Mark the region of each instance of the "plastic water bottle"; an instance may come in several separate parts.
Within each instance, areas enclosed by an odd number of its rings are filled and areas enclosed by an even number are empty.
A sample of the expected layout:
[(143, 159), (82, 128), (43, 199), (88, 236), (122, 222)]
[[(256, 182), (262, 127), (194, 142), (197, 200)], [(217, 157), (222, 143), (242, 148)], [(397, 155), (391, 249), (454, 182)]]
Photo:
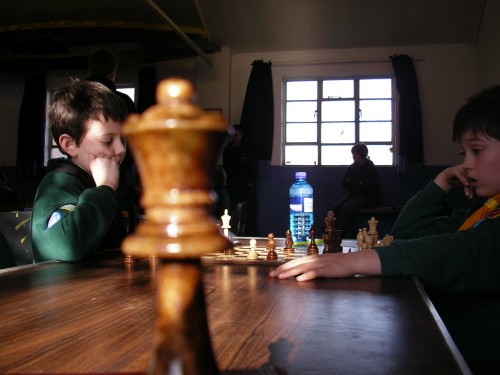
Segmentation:
[(289, 190), (290, 204), (290, 228), (294, 242), (303, 242), (309, 240), (309, 231), (314, 221), (313, 208), (313, 189), (310, 184), (305, 180), (307, 176), (306, 172), (296, 172), (295, 177), (296, 180)]

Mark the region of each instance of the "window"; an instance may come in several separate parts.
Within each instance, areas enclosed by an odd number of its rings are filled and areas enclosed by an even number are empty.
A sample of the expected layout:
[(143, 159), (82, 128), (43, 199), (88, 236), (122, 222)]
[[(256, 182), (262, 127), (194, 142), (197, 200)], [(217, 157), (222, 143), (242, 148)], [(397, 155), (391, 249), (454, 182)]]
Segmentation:
[[(56, 144), (51, 135), (48, 120), (46, 117), (45, 136), (44, 164), (46, 167), (48, 160), (56, 158), (67, 157), (60, 152)], [(117, 85), (117, 90), (128, 95), (135, 103), (135, 89), (134, 85)], [(48, 91), (46, 108), (48, 109), (50, 100), (52, 96), (56, 90), (52, 89)]]
[(384, 77), (380, 78), (353, 78), (310, 80), (286, 80), (285, 85), (284, 129), (285, 139), (283, 151), (285, 165), (348, 165), (352, 163), (351, 147), (356, 143), (363, 142), (368, 146), (370, 159), (377, 165), (393, 165), (393, 120), (394, 116), (393, 85), (393, 78)]

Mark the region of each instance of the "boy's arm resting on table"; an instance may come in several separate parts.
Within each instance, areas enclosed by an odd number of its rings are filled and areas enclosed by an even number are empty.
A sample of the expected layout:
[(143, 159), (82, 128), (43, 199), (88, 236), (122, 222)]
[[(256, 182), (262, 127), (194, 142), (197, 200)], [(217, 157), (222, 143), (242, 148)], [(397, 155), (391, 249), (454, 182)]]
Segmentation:
[(364, 250), (359, 252), (349, 253), (340, 253), (316, 255), (309, 256), (293, 260), (284, 264), (269, 273), (271, 277), (276, 277), (280, 279), (297, 276), (297, 281), (306, 281), (321, 277), (332, 278), (350, 277), (358, 274), (367, 275), (379, 275), (381, 271), (381, 266), (379, 258), (377, 254), (374, 250)]
[(396, 240), (387, 246), (374, 248), (373, 250), (363, 250), (351, 253), (315, 255), (297, 259), (286, 263), (271, 272), (269, 276), (281, 278), (297, 277), (297, 281), (305, 281), (320, 277), (335, 278), (353, 276), (357, 274), (391, 276), (417, 276), (427, 286), (449, 292), (483, 292), (500, 291), (500, 278), (497, 273), (500, 266), (500, 235), (500, 218), (483, 221), (477, 228), (469, 230), (424, 237), (410, 240)]
[[(97, 248), (108, 229), (118, 208), (116, 192), (108, 186), (85, 189), (79, 197), (72, 211), (68, 210), (59, 210), (61, 205), (38, 215), (34, 213), (32, 228), (32, 237), (34, 248), (34, 254), (38, 261), (42, 260), (55, 259), (65, 261), (78, 261), (89, 257)], [(61, 217), (50, 228), (48, 224), (53, 213), (58, 210)]]
[(376, 248), (382, 265), (381, 272), (382, 276), (401, 275), (416, 275), (425, 285), (449, 292), (484, 292), (500, 290), (500, 277), (498, 277), (498, 271), (500, 267), (500, 235), (500, 218), (484, 220), (478, 227), (463, 231), (457, 231), (438, 235), (428, 236), (410, 240), (395, 240), (389, 246)]

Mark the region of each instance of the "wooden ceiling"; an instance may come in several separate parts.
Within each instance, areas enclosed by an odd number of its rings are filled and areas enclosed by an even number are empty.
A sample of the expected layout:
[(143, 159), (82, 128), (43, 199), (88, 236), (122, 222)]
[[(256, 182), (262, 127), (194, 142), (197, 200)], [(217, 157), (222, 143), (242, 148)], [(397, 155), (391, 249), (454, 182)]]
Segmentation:
[(476, 43), (480, 31), (481, 22), (489, 2), (497, 0), (86, 0), (82, 1), (54, 0), (2, 0), (2, 12), (0, 18), (0, 68), (4, 71), (65, 70), (85, 68), (87, 55), (93, 48), (110, 47), (118, 53), (121, 65), (138, 65), (199, 55), (210, 61), (209, 55), (225, 46), (229, 47), (232, 53), (318, 49), (357, 48), (427, 44)]

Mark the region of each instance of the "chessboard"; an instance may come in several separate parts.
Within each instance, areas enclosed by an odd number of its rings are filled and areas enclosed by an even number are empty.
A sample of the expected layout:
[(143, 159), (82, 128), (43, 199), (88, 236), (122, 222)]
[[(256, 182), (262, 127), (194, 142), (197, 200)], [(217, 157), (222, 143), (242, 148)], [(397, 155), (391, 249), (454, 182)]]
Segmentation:
[(267, 251), (266, 246), (256, 246), (255, 249), (258, 255), (258, 259), (253, 260), (247, 258), (251, 248), (249, 245), (245, 246), (241, 245), (235, 245), (234, 248), (235, 255), (225, 254), (224, 252), (204, 254), (201, 258), (202, 262), (208, 263), (225, 264), (243, 264), (266, 265), (279, 265), (285, 262), (298, 258), (306, 256), (307, 252), (307, 246), (296, 247), (294, 252), (285, 254), (282, 247), (276, 247), (276, 251), (278, 258), (274, 260), (267, 260)]
[[(234, 255), (225, 254), (225, 252), (209, 253), (201, 257), (202, 263), (215, 264), (231, 264), (254, 265), (267, 265), (276, 266), (282, 264), (291, 260), (307, 256), (308, 245), (294, 245), (294, 253), (284, 252), (284, 238), (276, 238), (276, 245), (277, 260), (267, 260), (267, 239), (263, 238), (257, 238), (257, 244), (255, 248), (258, 255), (258, 259), (252, 260), (247, 258), (251, 248), (249, 244), (249, 238), (236, 238), (234, 242)], [(342, 244), (344, 252), (355, 251), (356, 247), (355, 241), (351, 240), (344, 240)], [(323, 245), (322, 241), (316, 241), (319, 255), (323, 253)]]

